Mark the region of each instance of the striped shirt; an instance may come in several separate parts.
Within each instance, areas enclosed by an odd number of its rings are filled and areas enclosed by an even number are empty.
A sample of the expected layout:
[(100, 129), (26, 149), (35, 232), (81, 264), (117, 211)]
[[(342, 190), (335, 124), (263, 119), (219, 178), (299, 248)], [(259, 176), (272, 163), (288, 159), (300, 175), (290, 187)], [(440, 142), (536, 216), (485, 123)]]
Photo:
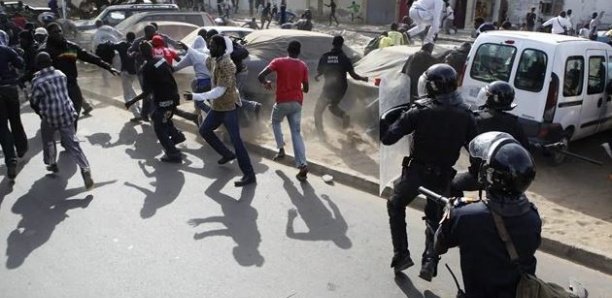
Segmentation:
[(39, 114), (43, 120), (47, 122), (52, 127), (59, 128), (74, 125), (77, 115), (72, 102), (68, 94), (66, 75), (60, 71), (52, 67), (48, 67), (43, 69), (36, 73), (32, 82), (32, 89), (31, 104)]

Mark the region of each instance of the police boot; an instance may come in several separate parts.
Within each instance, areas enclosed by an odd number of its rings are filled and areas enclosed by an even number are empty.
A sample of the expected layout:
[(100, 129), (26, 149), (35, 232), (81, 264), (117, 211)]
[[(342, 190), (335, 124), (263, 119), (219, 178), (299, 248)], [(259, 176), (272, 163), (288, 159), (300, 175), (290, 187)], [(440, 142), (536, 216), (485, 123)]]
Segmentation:
[(420, 272), (419, 277), (427, 281), (431, 281), (433, 277), (437, 276), (437, 268), (438, 262), (440, 258), (438, 256), (435, 252), (434, 247), (434, 235), (435, 231), (428, 221), (427, 226), (425, 233), (426, 238), (425, 247), (422, 258), (422, 264)]
[(388, 210), (390, 217), (390, 222), (392, 241), (394, 252), (394, 256), (391, 263), (391, 267), (394, 268), (394, 272), (398, 273), (414, 265), (409, 252), (405, 225), (405, 221), (402, 220), (405, 215), (397, 212), (397, 210), (390, 200), (387, 204)]

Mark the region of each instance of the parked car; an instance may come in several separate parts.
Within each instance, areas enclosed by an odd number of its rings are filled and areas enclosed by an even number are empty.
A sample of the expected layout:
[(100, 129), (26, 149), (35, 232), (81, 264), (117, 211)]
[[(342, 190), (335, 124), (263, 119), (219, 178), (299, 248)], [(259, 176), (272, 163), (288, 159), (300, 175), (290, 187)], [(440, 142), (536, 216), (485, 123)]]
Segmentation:
[[(586, 137), (612, 128), (611, 80), (612, 76), (612, 46), (603, 43), (570, 36), (542, 33), (510, 31), (495, 31), (482, 34), (476, 39), (468, 58), (462, 83), (462, 93), (465, 101), (475, 106), (480, 104), (477, 100), (481, 88), (490, 82), (500, 80), (510, 83), (515, 89), (517, 107), (510, 112), (519, 117), (532, 144), (545, 144), (561, 141), (568, 147), (570, 141)], [(553, 161), (558, 164), (563, 161), (564, 154), (554, 154)]]
[(215, 30), (221, 34), (243, 40), (247, 35), (251, 33), (255, 30), (249, 28), (230, 26), (205, 26), (193, 31), (186, 36), (181, 40), (186, 44), (191, 45), (197, 36), (197, 34), (202, 28), (208, 31)]
[(106, 24), (111, 26), (115, 26), (134, 14), (142, 12), (165, 11), (178, 11), (179, 7), (175, 4), (128, 4), (126, 5), (115, 5), (106, 7), (104, 10), (93, 19), (89, 20), (81, 20), (75, 21), (78, 30), (82, 31), (91, 29), (95, 29), (95, 21), (100, 20)]
[[(213, 20), (208, 13), (202, 12), (165, 11), (163, 12), (143, 12), (134, 14), (113, 27), (124, 34), (131, 31), (136, 33), (137, 36), (142, 35), (143, 29), (145, 25), (154, 22), (159, 23), (163, 21), (169, 21), (175, 23), (170, 31), (174, 32), (176, 31), (178, 35), (175, 36), (168, 32), (166, 32), (160, 28), (160, 32), (167, 34), (176, 40), (180, 40), (187, 34), (197, 27), (213, 25)], [(84, 47), (89, 47), (93, 37), (97, 29), (96, 28), (84, 31), (83, 31), (78, 34), (77, 43)], [(185, 26), (178, 26), (176, 22), (185, 23)], [(191, 31), (185, 33), (186, 29)], [(189, 26), (190, 24), (194, 26)]]
[[(192, 32), (200, 27), (192, 24), (183, 22), (165, 21), (160, 21), (155, 23), (158, 25), (158, 31), (167, 35), (175, 40), (182, 40), (186, 36)], [(129, 28), (125, 28), (124, 35), (128, 32), (134, 32), (137, 36), (142, 35), (144, 31), (144, 27), (151, 23), (145, 22), (140, 22)]]

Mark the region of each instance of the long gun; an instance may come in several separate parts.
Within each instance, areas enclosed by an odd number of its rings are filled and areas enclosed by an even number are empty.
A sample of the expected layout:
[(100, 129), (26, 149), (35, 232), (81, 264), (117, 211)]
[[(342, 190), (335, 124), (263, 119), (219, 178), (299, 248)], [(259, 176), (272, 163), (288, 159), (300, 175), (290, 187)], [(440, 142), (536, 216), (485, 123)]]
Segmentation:
[(418, 188), (418, 191), (422, 194), (428, 199), (433, 201), (441, 205), (446, 205), (450, 202), (449, 198), (443, 196), (436, 193), (432, 191), (427, 188), (421, 186), (421, 187)]
[(588, 162), (596, 165), (603, 166), (603, 162), (596, 160), (574, 153), (570, 152), (565, 149), (566, 148), (565, 144), (561, 142), (556, 142), (558, 143), (553, 143), (545, 145), (542, 146), (543, 149), (552, 151), (556, 153), (560, 153), (569, 156), (576, 158), (580, 160)]

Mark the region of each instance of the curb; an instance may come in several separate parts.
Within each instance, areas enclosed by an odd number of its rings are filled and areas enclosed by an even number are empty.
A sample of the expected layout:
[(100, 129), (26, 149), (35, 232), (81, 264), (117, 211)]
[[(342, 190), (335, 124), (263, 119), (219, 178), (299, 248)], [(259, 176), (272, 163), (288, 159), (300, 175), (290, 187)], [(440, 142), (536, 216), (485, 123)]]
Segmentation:
[[(575, 263), (607, 274), (612, 276), (612, 259), (602, 254), (595, 252), (576, 246), (567, 244), (550, 238), (542, 237), (541, 244), (539, 250), (570, 261)], [(382, 198), (386, 199), (390, 196), (392, 189), (388, 187), (384, 189), (382, 196), (379, 196), (379, 183), (373, 179), (356, 173), (347, 173), (346, 169), (322, 164), (316, 161), (308, 160), (308, 166), (309, 172), (318, 176), (328, 174), (334, 177), (332, 184), (336, 182)], [(249, 151), (271, 160), (277, 152), (275, 148), (269, 146), (245, 142), (245, 145)], [(84, 96), (103, 99), (105, 103), (119, 108), (123, 108), (123, 102), (116, 100), (111, 97), (93, 92), (85, 89), (81, 89)], [(425, 200), (414, 200), (408, 207), (424, 212)], [(276, 162), (289, 166), (294, 166), (294, 161), (293, 156), (288, 153), (284, 159)], [(192, 122), (179, 118), (175, 121), (183, 124), (190, 123), (185, 128), (191, 128), (191, 132), (198, 133)]]

